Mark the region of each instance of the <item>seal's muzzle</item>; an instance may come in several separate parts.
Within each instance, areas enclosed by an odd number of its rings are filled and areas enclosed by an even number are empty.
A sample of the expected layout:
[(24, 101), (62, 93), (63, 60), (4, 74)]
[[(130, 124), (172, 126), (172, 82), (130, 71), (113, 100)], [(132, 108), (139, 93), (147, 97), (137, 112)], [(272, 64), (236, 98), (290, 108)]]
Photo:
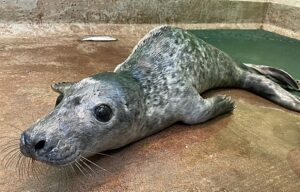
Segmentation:
[(49, 152), (54, 148), (54, 143), (56, 142), (47, 142), (45, 138), (43, 136), (39, 135), (35, 135), (35, 138), (26, 131), (21, 134), (20, 143), (20, 149), (23, 155), (30, 157), (34, 159), (39, 155), (48, 153)]

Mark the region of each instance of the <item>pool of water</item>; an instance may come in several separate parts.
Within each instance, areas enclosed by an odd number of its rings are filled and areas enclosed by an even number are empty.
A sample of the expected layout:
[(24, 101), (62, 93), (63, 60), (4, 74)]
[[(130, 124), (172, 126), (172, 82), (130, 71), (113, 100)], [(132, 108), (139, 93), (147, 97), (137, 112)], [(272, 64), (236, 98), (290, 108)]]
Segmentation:
[[(269, 32), (261, 30), (191, 30), (191, 32), (200, 38), (220, 49), (227, 53), (235, 59), (244, 63), (249, 63), (256, 64), (267, 65), (283, 69), (292, 75), (295, 79), (300, 79), (300, 41), (276, 34)], [(297, 95), (300, 95), (298, 92)]]

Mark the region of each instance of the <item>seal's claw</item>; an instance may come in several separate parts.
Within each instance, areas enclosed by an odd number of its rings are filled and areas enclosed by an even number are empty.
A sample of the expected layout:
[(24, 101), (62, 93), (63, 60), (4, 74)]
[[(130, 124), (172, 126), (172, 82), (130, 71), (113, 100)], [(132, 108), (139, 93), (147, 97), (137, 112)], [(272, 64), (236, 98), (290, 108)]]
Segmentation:
[(235, 103), (230, 96), (222, 95), (220, 96), (216, 96), (216, 104), (218, 105), (220, 113), (219, 111), (219, 113), (222, 114), (230, 112), (234, 110), (235, 108)]
[[(231, 112), (234, 110), (235, 104), (233, 100), (232, 100), (230, 96), (222, 95), (218, 96), (212, 97), (211, 98), (203, 99), (198, 97), (194, 97), (193, 100), (192, 105), (186, 110), (182, 113), (183, 119), (181, 120), (185, 123), (190, 124), (195, 124), (207, 121), (208, 120), (220, 115)], [(198, 99), (198, 101), (195, 100)]]

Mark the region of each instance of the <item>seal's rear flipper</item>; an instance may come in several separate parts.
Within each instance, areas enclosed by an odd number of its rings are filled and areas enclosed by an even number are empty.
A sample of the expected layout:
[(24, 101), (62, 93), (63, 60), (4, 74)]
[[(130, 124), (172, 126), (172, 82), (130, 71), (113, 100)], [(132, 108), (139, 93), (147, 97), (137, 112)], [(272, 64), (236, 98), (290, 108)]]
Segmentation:
[(244, 63), (244, 67), (245, 65), (250, 71), (254, 71), (259, 74), (263, 75), (269, 79), (270, 79), (278, 84), (283, 88), (287, 90), (300, 91), (300, 82), (299, 80), (295, 80), (292, 76), (285, 71), (284, 70), (268, 66), (263, 65), (259, 65), (249, 64)]
[(262, 75), (249, 71), (245, 73), (245, 78), (243, 79), (242, 88), (246, 89), (257, 94), (278, 104), (291, 110), (295, 111), (300, 112), (300, 98), (286, 90), (282, 87), (282, 84), (278, 84), (272, 80), (274, 79), (268, 78), (264, 75)]

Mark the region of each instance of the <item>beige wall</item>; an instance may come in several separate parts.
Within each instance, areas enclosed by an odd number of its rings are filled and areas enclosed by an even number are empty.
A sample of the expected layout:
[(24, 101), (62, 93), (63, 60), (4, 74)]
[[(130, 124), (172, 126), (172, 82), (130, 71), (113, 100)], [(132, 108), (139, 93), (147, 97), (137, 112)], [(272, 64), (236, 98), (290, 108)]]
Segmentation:
[[(300, 34), (300, 0), (204, 0), (116, 0), (23, 0), (5, 0), (0, 2), (0, 23), (15, 23), (42, 24), (49, 23), (105, 23), (138, 24), (145, 23), (149, 24), (158, 23), (200, 23), (243, 24), (248, 23), (264, 24), (277, 30), (289, 30), (293, 33)], [(271, 1), (276, 3), (270, 3)]]
[(287, 5), (295, 7), (300, 7), (300, 0), (229, 0), (232, 1), (248, 1), (257, 2), (261, 2), (274, 3), (283, 5)]
[(282, 28), (289, 29), (295, 32), (300, 33), (300, 8), (288, 5), (274, 4), (269, 4), (267, 11), (265, 16), (264, 23), (272, 24)]
[(266, 12), (267, 5), (263, 3), (230, 1), (226, 0), (150, 0), (85, 0), (87, 1), (77, 0), (9, 0), (5, 1), (1, 1), (0, 8), (0, 21), (5, 22), (11, 21), (16, 22), (31, 22), (35, 23), (48, 22), (79, 22), (88, 23), (92, 22), (99, 23), (206, 23), (227, 22), (231, 23), (242, 22), (261, 22)]

